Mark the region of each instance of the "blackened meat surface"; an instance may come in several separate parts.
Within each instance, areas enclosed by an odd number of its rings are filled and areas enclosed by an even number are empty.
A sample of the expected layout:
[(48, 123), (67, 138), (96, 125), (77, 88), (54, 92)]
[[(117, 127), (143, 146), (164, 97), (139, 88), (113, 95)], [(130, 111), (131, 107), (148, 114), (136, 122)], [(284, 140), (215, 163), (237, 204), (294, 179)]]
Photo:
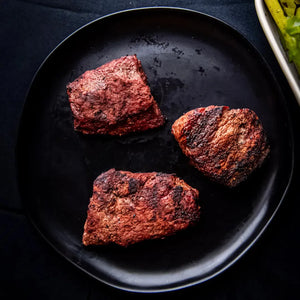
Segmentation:
[(188, 112), (175, 121), (172, 127), (172, 133), (177, 141), (184, 154), (190, 158), (190, 163), (205, 175), (218, 182), (228, 186), (232, 187), (245, 180), (252, 171), (260, 166), (270, 151), (266, 135), (260, 122), (255, 112), (247, 108), (239, 109), (230, 109), (226, 106), (209, 106), (192, 110)]
[(143, 70), (140, 62), (135, 55), (121, 57), (92, 70), (87, 71), (67, 86), (67, 92), (74, 119), (74, 129), (85, 134), (99, 134), (122, 135), (132, 132), (142, 131), (161, 126), (164, 122), (164, 118), (156, 102), (151, 94), (150, 88), (147, 84), (147, 78)]
[(122, 246), (127, 246), (144, 240), (162, 238), (173, 234), (180, 230), (184, 229), (198, 221), (200, 212), (200, 208), (197, 202), (199, 194), (197, 190), (189, 186), (185, 182), (174, 175), (154, 172), (150, 173), (133, 173), (126, 171), (118, 171), (111, 169), (96, 178), (93, 187), (93, 194), (90, 200), (82, 239), (84, 245), (102, 245), (112, 243), (118, 244)]

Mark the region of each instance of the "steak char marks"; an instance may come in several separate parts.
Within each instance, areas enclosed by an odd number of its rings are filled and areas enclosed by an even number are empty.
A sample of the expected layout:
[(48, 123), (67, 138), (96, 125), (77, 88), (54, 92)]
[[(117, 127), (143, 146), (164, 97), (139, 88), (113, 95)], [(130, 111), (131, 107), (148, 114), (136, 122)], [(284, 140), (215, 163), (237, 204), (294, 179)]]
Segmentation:
[(122, 246), (127, 246), (144, 240), (162, 238), (171, 235), (180, 230), (184, 229), (198, 221), (200, 212), (200, 208), (197, 203), (199, 194), (197, 190), (187, 185), (184, 181), (173, 175), (153, 172), (151, 173), (133, 173), (126, 171), (118, 171), (112, 169), (102, 174), (94, 181), (93, 194), (90, 200), (86, 221), (84, 226), (83, 241), (83, 245), (102, 245), (112, 243), (118, 244)]
[(264, 130), (256, 114), (251, 110), (246, 108), (242, 109), (230, 109), (226, 106), (209, 106), (192, 110), (188, 112), (175, 121), (172, 127), (172, 133), (177, 141), (184, 154), (190, 158), (190, 163), (205, 175), (218, 182), (228, 186), (233, 187), (245, 180), (252, 171), (261, 165), (268, 154), (270, 150)]
[(161, 126), (165, 121), (157, 104), (152, 95), (149, 87), (147, 84), (147, 78), (142, 68), (141, 62), (134, 55), (121, 57), (93, 70), (87, 71), (67, 86), (67, 92), (74, 119), (74, 129), (85, 134), (100, 134), (123, 135), (131, 132), (142, 131)]

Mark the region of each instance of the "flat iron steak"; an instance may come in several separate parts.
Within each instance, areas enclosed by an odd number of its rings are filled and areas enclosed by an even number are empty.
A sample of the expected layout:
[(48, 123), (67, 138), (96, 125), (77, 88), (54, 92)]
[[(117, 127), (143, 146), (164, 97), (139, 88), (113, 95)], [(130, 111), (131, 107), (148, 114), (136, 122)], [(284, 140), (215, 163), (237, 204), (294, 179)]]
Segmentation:
[(188, 227), (194, 224), (198, 221), (200, 213), (200, 206), (196, 203), (199, 195), (197, 190), (191, 187), (182, 180), (171, 174), (158, 173), (154, 172), (150, 173), (133, 173), (126, 171), (118, 171), (111, 169), (97, 177), (93, 186), (93, 193), (88, 207), (87, 218), (84, 227), (84, 231), (82, 240), (84, 245), (101, 245), (113, 243), (123, 246), (127, 246), (144, 240), (164, 238)]
[(172, 127), (172, 133), (177, 141), (184, 154), (190, 159), (191, 164), (204, 174), (215, 181), (230, 187), (233, 187), (245, 180), (253, 170), (260, 166), (268, 154), (270, 150), (265, 132), (262, 125), (254, 111), (247, 108), (239, 109), (231, 109), (227, 106), (209, 106), (195, 109), (188, 112), (175, 121)]
[(75, 80), (67, 85), (67, 92), (74, 120), (74, 129), (85, 134), (98, 134), (121, 135), (127, 134), (131, 132), (142, 131), (158, 127), (164, 124), (165, 120), (157, 104), (152, 95), (149, 87), (147, 84), (147, 78), (142, 68), (140, 60), (134, 55), (130, 56), (125, 56), (107, 63), (93, 70), (87, 71), (80, 76)]

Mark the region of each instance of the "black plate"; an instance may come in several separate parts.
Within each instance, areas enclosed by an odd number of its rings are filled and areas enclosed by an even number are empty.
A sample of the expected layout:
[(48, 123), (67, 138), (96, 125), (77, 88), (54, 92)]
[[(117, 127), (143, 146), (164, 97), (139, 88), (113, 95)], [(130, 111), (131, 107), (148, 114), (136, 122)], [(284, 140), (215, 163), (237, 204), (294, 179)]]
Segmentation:
[[(278, 208), (289, 184), (293, 163), (293, 147), (290, 125), (284, 98), (270, 70), (260, 55), (248, 41), (231, 27), (212, 17), (192, 11), (170, 8), (149, 8), (122, 12), (99, 19), (81, 28), (64, 41), (50, 54), (36, 74), (28, 94), (21, 123), (17, 149), (20, 189), (30, 218), (39, 231), (54, 248), (75, 265), (101, 281), (122, 289), (138, 291), (163, 291), (191, 285), (208, 279), (227, 268), (248, 249), (262, 232)], [(93, 181), (100, 173), (112, 168), (139, 172), (154, 171), (175, 173), (200, 191), (200, 203), (202, 207), (202, 216), (199, 224), (195, 227), (163, 240), (147, 241), (125, 248), (114, 246), (87, 248), (80, 243)], [(189, 165), (170, 132), (173, 121), (190, 109), (211, 105), (228, 105), (232, 108), (249, 107), (258, 114), (267, 132), (271, 146), (271, 153), (261, 168), (253, 173), (247, 181), (231, 190), (210, 181)], [(168, 120), (165, 126), (159, 129), (122, 137), (94, 136), (84, 136), (73, 131), (71, 112), (66, 93), (66, 84), (88, 69), (92, 69), (115, 58), (135, 52), (141, 61), (154, 96)]]

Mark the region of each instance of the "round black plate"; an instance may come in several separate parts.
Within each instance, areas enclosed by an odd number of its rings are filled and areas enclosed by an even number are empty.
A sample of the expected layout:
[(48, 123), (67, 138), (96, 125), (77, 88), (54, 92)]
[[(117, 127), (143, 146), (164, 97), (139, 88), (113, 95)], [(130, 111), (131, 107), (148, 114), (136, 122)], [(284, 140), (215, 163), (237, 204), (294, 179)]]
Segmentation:
[[(72, 263), (103, 282), (122, 289), (138, 291), (159, 291), (175, 289), (204, 281), (219, 273), (230, 265), (248, 249), (262, 232), (276, 211), (289, 185), (293, 163), (293, 146), (289, 121), (283, 96), (267, 65), (251, 44), (239, 33), (219, 20), (197, 12), (172, 8), (149, 8), (126, 11), (96, 20), (77, 31), (60, 44), (47, 58), (35, 76), (27, 98), (21, 123), (17, 152), (21, 195), (33, 223), (52, 246)], [(112, 167), (137, 172), (157, 171), (176, 174), (200, 191), (201, 219), (197, 226), (163, 240), (147, 241), (126, 248), (107, 246), (87, 248), (82, 245), (81, 238), (93, 182), (98, 175)], [(261, 168), (253, 173), (247, 181), (232, 189), (224, 187), (210, 181), (189, 165), (170, 132), (171, 125), (181, 115), (192, 108), (213, 105), (228, 105), (232, 108), (249, 107), (257, 113), (263, 124), (271, 143), (271, 153)], [(159, 129), (122, 137), (96, 136), (85, 136), (73, 130), (72, 117), (66, 93), (66, 85), (86, 70), (95, 68), (111, 60), (128, 54), (136, 54), (141, 61), (154, 97), (168, 120), (165, 126)]]

